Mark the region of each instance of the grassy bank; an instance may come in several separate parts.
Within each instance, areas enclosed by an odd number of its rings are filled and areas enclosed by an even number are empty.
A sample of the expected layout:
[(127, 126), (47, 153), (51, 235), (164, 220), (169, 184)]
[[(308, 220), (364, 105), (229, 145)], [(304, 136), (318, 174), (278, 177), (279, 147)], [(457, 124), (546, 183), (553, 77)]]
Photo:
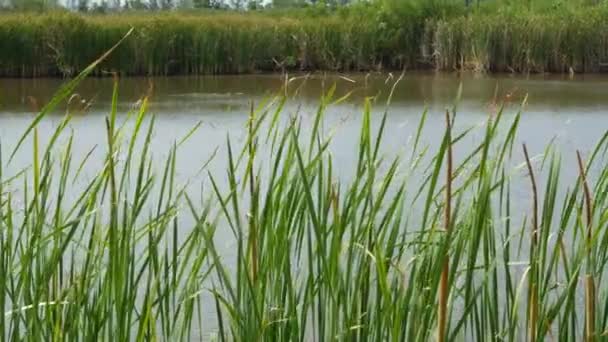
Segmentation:
[(360, 5), (334, 11), (297, 9), (282, 11), (235, 12), (225, 11), (192, 13), (186, 12), (135, 13), (96, 15), (62, 13), (36, 14), (11, 13), (0, 15), (0, 76), (34, 77), (75, 75), (133, 26), (134, 34), (96, 72), (115, 71), (128, 75), (214, 74), (295, 71), (363, 71), (432, 68), (443, 70), (473, 69), (483, 71), (550, 72), (591, 72), (600, 70), (602, 63), (608, 62), (608, 10), (605, 5), (587, 6), (580, 4), (565, 7), (537, 6), (533, 8), (524, 7), (525, 2), (498, 2), (486, 1), (467, 7), (456, 1), (402, 2), (389, 0), (372, 5)]
[(131, 75), (214, 74), (293, 70), (371, 70), (384, 67), (399, 69), (415, 62), (415, 55), (408, 43), (396, 50), (384, 46), (374, 25), (361, 25), (362, 18), (357, 16), (332, 16), (304, 18), (290, 17), (270, 17), (265, 15), (219, 14), (182, 14), (83, 16), (71, 14), (31, 15), (14, 15), (0, 16), (0, 74), (4, 76), (35, 76), (75, 74), (119, 39), (132, 27), (136, 28), (135, 32), (101, 68)]
[[(338, 178), (323, 115), (331, 105), (344, 99), (334, 98), (332, 88), (320, 98), (317, 114), (287, 117), (284, 106), (289, 99), (280, 95), (252, 108), (244, 125), (247, 135), (237, 143), (227, 138), (224, 173), (203, 172), (207, 186), (199, 187), (200, 177), (181, 184), (176, 167), (179, 147), (192, 134), (176, 137), (164, 160), (151, 147), (155, 119), (146, 115), (147, 98), (127, 116), (117, 114), (118, 87), (105, 121), (106, 145), (76, 159), (69, 112), (43, 145), (38, 137), (37, 124), (74, 90), (82, 76), (66, 84), (33, 121), (19, 141), (3, 141), (0, 168), (0, 307), (5, 315), (0, 320), (0, 335), (12, 340), (193, 340), (211, 333), (221, 340), (356, 340), (427, 341), (439, 337), (440, 341), (503, 339), (510, 341), (555, 339), (573, 341), (598, 339), (608, 330), (608, 302), (606, 282), (608, 198), (607, 133), (592, 150), (581, 152), (578, 165), (562, 165), (560, 154), (549, 145), (538, 159), (516, 143), (520, 115), (506, 116), (501, 110), (489, 116), (473, 146), (462, 145), (475, 130), (454, 128), (455, 109), (446, 113), (445, 132), (433, 149), (422, 143), (427, 113), (420, 113), (418, 127), (405, 153), (393, 159), (382, 155), (383, 133), (390, 107), (377, 125), (372, 125), (371, 99), (362, 103), (360, 132), (351, 180)], [(29, 166), (19, 172), (8, 171), (15, 153), (27, 156)], [(523, 198), (512, 195), (524, 176), (526, 210), (512, 210)], [(563, 178), (563, 168), (577, 169), (579, 177)], [(97, 172), (80, 173), (87, 163), (95, 163)], [(228, 242), (232, 257), (222, 254)], [(31, 150), (23, 150), (26, 142), (31, 141)]]
[(500, 9), (493, 13), (486, 13), (435, 21), (430, 24), (436, 56), (435, 63), (437, 68), (446, 70), (467, 69), (486, 71), (529, 72), (576, 72), (594, 72), (605, 70), (608, 63), (608, 7), (601, 6), (587, 9), (548, 9), (544, 11), (518, 11), (506, 9)]

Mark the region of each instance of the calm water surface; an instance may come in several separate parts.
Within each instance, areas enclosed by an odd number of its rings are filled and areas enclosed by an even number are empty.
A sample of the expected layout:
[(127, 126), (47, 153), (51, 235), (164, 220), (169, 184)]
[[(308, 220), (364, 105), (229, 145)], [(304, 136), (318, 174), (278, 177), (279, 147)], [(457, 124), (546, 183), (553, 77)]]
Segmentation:
[[(508, 75), (487, 76), (423, 73), (408, 73), (395, 88), (384, 139), (383, 152), (386, 156), (407, 152), (418, 122), (425, 107), (430, 110), (422, 140), (431, 146), (436, 146), (443, 132), (445, 109), (452, 106), (459, 87), (462, 83), (462, 96), (458, 107), (457, 128), (481, 126), (490, 114), (496, 111), (496, 102), (507, 101), (506, 115), (511, 118), (527, 95), (527, 101), (518, 134), (518, 143), (526, 142), (533, 156), (542, 153), (547, 145), (553, 141), (562, 154), (565, 165), (574, 165), (575, 149), (588, 152), (608, 128), (608, 76), (594, 75), (577, 76), (573, 79), (560, 76), (515, 77)], [(223, 147), (228, 135), (235, 143), (243, 143), (246, 132), (246, 121), (251, 103), (258, 104), (281, 91), (286, 79), (279, 75), (249, 75), (212, 77), (132, 78), (120, 80), (119, 119), (124, 120), (128, 111), (136, 106), (138, 100), (145, 94), (150, 94), (150, 113), (155, 115), (156, 127), (152, 142), (153, 156), (160, 166), (170, 147), (198, 123), (203, 124), (180, 149), (177, 160), (178, 179), (206, 183), (199, 171), (217, 149), (217, 153), (208, 168), (217, 175), (225, 175), (226, 158)], [(327, 75), (316, 74), (307, 78), (301, 76), (289, 82), (288, 91), (292, 95), (283, 114), (285, 118), (298, 112), (306, 126), (316, 111), (320, 95), (336, 83), (336, 98), (350, 93), (348, 100), (328, 109), (325, 128), (335, 133), (331, 149), (339, 176), (346, 181), (351, 177), (356, 159), (356, 147), (364, 98), (375, 96), (373, 122), (377, 127), (388, 94), (398, 75), (383, 74)], [(104, 118), (109, 112), (112, 89), (112, 79), (87, 79), (80, 86), (69, 108), (77, 114), (86, 102), (91, 107), (77, 115), (70, 125), (74, 135), (76, 160), (85, 156), (95, 145), (99, 146), (83, 173), (83, 179), (98, 170), (103, 157), (106, 136)], [(0, 137), (4, 156), (13, 147), (34, 116), (34, 111), (49, 100), (63, 81), (54, 79), (22, 80), (0, 79)], [(67, 105), (63, 103), (58, 111), (41, 121), (39, 130), (43, 141), (48, 138), (60, 121)], [(14, 172), (31, 163), (31, 147), (29, 139), (8, 168)], [(483, 129), (477, 128), (460, 149), (464, 151), (483, 136)], [(515, 186), (513, 195), (527, 199), (520, 204), (524, 208), (528, 207), (528, 188)], [(573, 184), (577, 171), (572, 167), (564, 167), (563, 183)], [(226, 235), (226, 255), (230, 258), (231, 239)], [(193, 190), (201, 189), (198, 184)]]
[[(462, 83), (462, 95), (458, 110), (457, 125), (462, 128), (481, 125), (496, 108), (495, 102), (507, 101), (507, 115), (514, 115), (527, 95), (518, 137), (519, 142), (526, 142), (532, 154), (542, 153), (549, 142), (553, 142), (560, 148), (566, 162), (573, 158), (576, 148), (587, 152), (608, 128), (608, 76), (596, 75), (577, 76), (573, 80), (565, 76), (539, 76), (527, 77), (504, 75), (482, 76), (467, 74), (408, 73), (395, 88), (389, 114), (384, 147), (386, 153), (393, 154), (408, 150), (408, 143), (425, 108), (430, 111), (423, 137), (425, 143), (435, 145), (442, 133), (445, 109), (452, 106), (459, 87)], [(119, 80), (119, 110), (122, 120), (130, 109), (135, 108), (139, 99), (146, 94), (150, 95), (149, 113), (156, 115), (156, 128), (152, 143), (154, 152), (159, 158), (167, 152), (173, 142), (179, 139), (198, 123), (203, 124), (181, 149), (177, 168), (183, 178), (193, 177), (219, 146), (221, 152), (228, 134), (236, 142), (244, 140), (245, 124), (251, 103), (258, 104), (281, 91), (286, 79), (279, 75), (248, 75), (244, 76), (148, 78), (130, 78)], [(386, 99), (398, 75), (385, 74), (325, 75), (316, 74), (307, 78), (300, 76), (289, 82), (288, 91), (292, 95), (284, 114), (284, 118), (299, 112), (305, 124), (314, 114), (321, 94), (335, 84), (337, 97), (350, 94), (349, 100), (327, 110), (326, 127), (336, 135), (331, 148), (344, 177), (348, 178), (354, 162), (362, 105), (365, 97), (375, 96), (373, 123), (377, 124), (385, 107)], [(0, 79), (0, 138), (4, 151), (13, 146), (34, 117), (34, 111), (49, 100), (63, 81), (55, 79)], [(68, 108), (77, 114), (85, 102), (91, 106), (76, 117), (70, 125), (76, 142), (75, 154), (84, 156), (93, 146), (106, 144), (104, 117), (109, 113), (113, 80), (89, 78), (81, 84)], [(56, 114), (40, 122), (40, 133), (43, 140), (56, 127), (68, 105), (63, 103)], [(11, 165), (16, 168), (30, 163), (30, 149), (26, 147)], [(221, 171), (225, 168), (225, 154), (218, 153), (209, 167)], [(471, 144), (483, 133), (478, 129), (477, 135), (473, 134)]]

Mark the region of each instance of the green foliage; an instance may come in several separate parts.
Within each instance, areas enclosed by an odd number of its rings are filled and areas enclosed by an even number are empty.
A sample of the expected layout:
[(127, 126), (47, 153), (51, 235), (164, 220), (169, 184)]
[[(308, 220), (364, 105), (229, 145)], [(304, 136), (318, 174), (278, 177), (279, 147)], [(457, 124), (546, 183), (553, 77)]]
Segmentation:
[(50, 3), (44, 0), (20, 0), (22, 1), (17, 1), (13, 4), (15, 9), (21, 11), (42, 11), (48, 8), (52, 8), (53, 3)]
[(305, 1), (301, 0), (272, 0), (272, 3), (273, 7), (278, 8), (301, 7), (304, 3), (305, 5)]
[(433, 32), (436, 63), (437, 68), (450, 70), (459, 69), (471, 69), (483, 71), (548, 72), (592, 72), (599, 71), (602, 63), (608, 62), (608, 6), (572, 9), (563, 8), (530, 13), (511, 7), (464, 17), (442, 19), (429, 23), (429, 31)]
[(78, 0), (77, 5), (78, 12), (79, 11), (84, 12), (88, 11), (89, 7), (89, 1), (87, 0)]
[[(500, 339), (520, 342), (528, 332), (526, 311), (534, 304), (539, 321), (530, 332), (540, 340), (553, 337), (573, 341), (582, 339), (584, 318), (577, 300), (583, 290), (579, 280), (582, 273), (597, 280), (596, 336), (606, 331), (607, 283), (602, 281), (608, 260), (608, 206), (608, 133), (586, 155), (586, 171), (600, 170), (587, 178), (594, 198), (589, 221), (584, 220), (581, 179), (562, 179), (561, 157), (549, 146), (540, 162), (529, 165), (545, 182), (543, 194), (538, 194), (539, 213), (512, 209), (522, 199), (513, 197), (515, 183), (521, 180), (521, 156), (514, 150), (520, 115), (505, 115), (502, 110), (489, 117), (473, 147), (461, 145), (474, 130), (469, 128), (446, 133), (435, 149), (422, 144), (427, 113), (421, 113), (415, 138), (404, 155), (389, 159), (380, 152), (388, 111), (383, 114), (378, 125), (372, 125), (372, 99), (364, 100), (361, 125), (352, 178), (340, 179), (331, 151), (324, 116), (329, 107), (344, 100), (334, 98), (335, 86), (322, 95), (316, 115), (283, 119), (290, 89), (252, 109), (246, 124), (247, 135), (238, 146), (227, 138), (225, 172), (207, 174), (210, 186), (202, 188), (178, 181), (176, 167), (179, 145), (197, 129), (176, 138), (160, 168), (153, 167), (151, 144), (155, 120), (146, 113), (147, 99), (125, 117), (117, 115), (119, 87), (115, 86), (105, 128), (107, 138), (96, 173), (85, 179), (80, 172), (91, 156), (75, 160), (73, 134), (67, 129), (73, 117), (68, 111), (45, 145), (40, 145), (36, 125), (61, 101), (66, 99), (77, 84), (95, 65), (62, 88), (28, 128), (20, 142), (32, 139), (31, 163), (24, 171), (9, 175), (0, 152), (0, 306), (5, 311), (0, 323), (0, 335), (13, 340), (195, 340), (211, 332), (223, 340), (322, 340), (427, 341), (434, 338), (440, 271), (449, 260), (448, 341)], [(447, 178), (454, 182), (453, 198), (445, 199), (443, 177), (447, 148), (454, 143), (462, 147)], [(447, 199), (454, 204), (448, 234), (440, 222)], [(236, 255), (233, 259), (220, 254), (227, 242)], [(9, 149), (23, 153), (24, 146), (19, 143)], [(534, 291), (536, 300), (530, 302), (525, 294)], [(211, 318), (218, 323), (212, 332), (208, 328)], [(540, 217), (531, 226), (527, 217)], [(538, 236), (534, 245), (529, 244), (531, 235)]]
[[(344, 7), (322, 1), (297, 8), (290, 6), (268, 10), (261, 8), (261, 3), (251, 1), (249, 11), (229, 11), (217, 0), (190, 0), (196, 9), (150, 13), (149, 9), (176, 6), (171, 0), (144, 1), (130, 0), (123, 4), (129, 11), (104, 15), (90, 15), (56, 12), (42, 14), (11, 13), (0, 16), (0, 76), (68, 76), (77, 73), (92, 59), (104, 51), (133, 25), (135, 29), (134, 37), (103, 65), (103, 69), (133, 75), (209, 74), (302, 70), (359, 71), (390, 69), (434, 68), (441, 70), (471, 69), (481, 71), (540, 72), (598, 71), (608, 60), (608, 4), (589, 5), (585, 2), (534, 1), (530, 7), (524, 0), (480, 1), (474, 7), (455, 0), (386, 0), (378, 2), (358, 2)], [(91, 2), (80, 0), (80, 7), (99, 14), (114, 10), (107, 2)], [(234, 2), (234, 6), (244, 7), (246, 2)], [(121, 1), (113, 1), (114, 6), (120, 6)]]
[[(320, 69), (331, 70), (368, 70), (374, 68), (387, 57), (377, 52), (376, 29), (375, 25), (360, 25), (361, 18), (352, 16), (344, 18), (333, 16), (310, 18), (275, 17), (258, 14), (241, 15), (217, 11), (198, 14), (183, 14), (88, 16), (55, 13), (46, 15), (14, 14), (0, 17), (0, 46), (5, 52), (0, 60), (0, 76), (19, 76), (70, 75), (82, 70), (86, 63), (106, 49), (134, 25), (135, 31), (132, 37), (101, 67), (105, 70), (114, 70), (128, 75), (215, 74), (281, 70), (280, 64), (284, 61), (295, 58), (295, 62), (288, 63), (291, 69), (302, 70)], [(391, 58), (384, 66), (399, 69), (408, 61), (398, 58)]]

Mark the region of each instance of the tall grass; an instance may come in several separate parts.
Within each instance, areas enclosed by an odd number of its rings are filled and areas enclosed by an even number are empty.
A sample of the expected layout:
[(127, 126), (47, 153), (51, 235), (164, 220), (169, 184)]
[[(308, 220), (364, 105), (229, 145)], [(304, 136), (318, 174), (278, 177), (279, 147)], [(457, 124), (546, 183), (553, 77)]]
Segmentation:
[(608, 61), (608, 19), (607, 5), (541, 7), (530, 9), (516, 1), (509, 5), (485, 0), (480, 6), (465, 7), (460, 1), (398, 1), (386, 0), (377, 4), (359, 5), (337, 11), (317, 12), (303, 9), (283, 12), (211, 12), (119, 13), (107, 15), (85, 15), (59, 12), (43, 14), (11, 13), (0, 15), (0, 76), (36, 77), (47, 76), (72, 76), (83, 70), (91, 60), (105, 51), (129, 29), (135, 27), (132, 37), (116, 51), (95, 73), (114, 72), (131, 75), (218, 74), (313, 70), (336, 71), (364, 71), (424, 68), (451, 70), (471, 69), (481, 71), (541, 72), (591, 72), (601, 70)]
[(605, 69), (605, 65), (608, 61), (608, 28), (607, 24), (608, 6), (603, 5), (594, 7), (562, 8), (552, 8), (541, 11), (530, 11), (517, 8), (501, 8), (490, 11), (480, 11), (469, 16), (453, 17), (431, 22), (428, 30), (432, 32), (435, 57), (435, 64), (438, 69), (453, 70), (469, 69), (481, 71), (534, 72), (597, 72)]
[[(114, 71), (129, 75), (220, 74), (268, 71), (280, 72), (288, 70), (372, 70), (383, 67), (401, 69), (405, 65), (414, 61), (400, 56), (411, 49), (407, 41), (404, 46), (393, 46), (390, 50), (382, 51), (377, 40), (378, 26), (373, 24), (361, 25), (365, 17), (357, 15), (310, 17), (287, 16), (283, 17), (252, 14), (227, 13), (223, 14), (145, 14), (96, 16), (57, 13), (40, 15), (24, 14), (12, 14), (0, 16), (0, 76), (40, 76), (75, 75), (93, 59), (108, 48), (131, 28), (136, 27), (133, 36), (112, 55), (98, 72)], [(423, 21), (411, 25), (423, 26)]]
[[(17, 142), (8, 142), (10, 155), (0, 154), (0, 304), (5, 315), (0, 321), (0, 334), (4, 339), (60, 340), (192, 340), (211, 332), (220, 340), (430, 340), (440, 335), (441, 340), (543, 340), (549, 338), (572, 341), (606, 335), (608, 298), (603, 281), (607, 257), (608, 170), (606, 166), (607, 134), (602, 137), (595, 148), (580, 155), (580, 178), (564, 180), (560, 155), (549, 147), (540, 160), (514, 149), (521, 115), (508, 116), (501, 111), (487, 119), (482, 136), (469, 147), (465, 142), (472, 129), (455, 127), (456, 107), (448, 115), (446, 132), (435, 149), (422, 144), (427, 113), (422, 113), (416, 134), (406, 154), (388, 158), (381, 149), (390, 106), (374, 125), (371, 98), (364, 101), (356, 157), (352, 179), (339, 178), (331, 150), (331, 135), (327, 133), (324, 117), (328, 107), (345, 99), (334, 99), (335, 86), (322, 95), (317, 112), (308, 124), (297, 115), (287, 118), (284, 106), (289, 99), (282, 94), (250, 110), (246, 124), (247, 138), (239, 145), (227, 138), (225, 174), (206, 173), (210, 186), (200, 190), (191, 183), (179, 184), (176, 169), (179, 145), (193, 133), (176, 138), (163, 163), (154, 162), (151, 148), (155, 119), (146, 114), (147, 99), (125, 117), (117, 114), (119, 89), (116, 85), (105, 124), (106, 140), (101, 166), (88, 178), (81, 173), (93, 152), (78, 161), (73, 153), (74, 139), (68, 129), (72, 118), (69, 112), (44, 144), (40, 142), (37, 125), (73, 88), (86, 72), (62, 88)], [(523, 175), (521, 169), (527, 167), (534, 187), (527, 198), (531, 211), (512, 210), (521, 199), (511, 195)], [(10, 161), (17, 153), (30, 153), (28, 168), (7, 174)], [(226, 232), (232, 236), (234, 259), (222, 254)], [(577, 298), (592, 288), (595, 306), (578, 302)], [(27, 140), (32, 141), (31, 153), (23, 150)], [(545, 179), (543, 192), (536, 187), (539, 179)], [(465, 151), (452, 156), (452, 147)]]

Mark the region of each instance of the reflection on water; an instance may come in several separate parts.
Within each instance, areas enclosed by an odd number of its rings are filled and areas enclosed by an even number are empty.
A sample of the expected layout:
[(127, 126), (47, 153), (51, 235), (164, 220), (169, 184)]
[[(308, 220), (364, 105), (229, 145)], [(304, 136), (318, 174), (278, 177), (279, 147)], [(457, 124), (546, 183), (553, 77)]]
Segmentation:
[[(194, 111), (212, 107), (215, 111), (240, 109), (253, 99), (258, 99), (282, 91), (284, 85), (288, 84), (288, 93), (303, 101), (316, 102), (323, 91), (336, 84), (336, 96), (351, 94), (350, 103), (358, 103), (363, 97), (377, 96), (379, 101), (385, 100), (398, 74), (374, 74), (326, 75), (322, 74), (298, 75), (287, 79), (279, 74), (156, 78), (128, 78), (120, 80), (120, 97), (125, 104), (134, 102), (145, 94), (151, 94), (152, 103), (160, 110)], [(478, 108), (502, 100), (512, 103), (520, 103), (527, 94), (530, 105), (536, 108), (574, 110), (600, 108), (607, 103), (608, 87), (608, 76), (596, 75), (581, 75), (573, 79), (560, 75), (535, 75), (527, 77), (508, 75), (490, 75), (431, 73), (407, 73), (395, 89), (393, 103), (404, 105), (427, 104), (431, 106), (444, 106), (452, 102), (459, 84), (463, 85), (462, 100), (477, 104)], [(63, 81), (58, 79), (0, 79), (0, 107), (3, 112), (26, 112), (32, 110), (32, 99), (39, 104), (47, 102)], [(94, 108), (102, 110), (111, 99), (112, 78), (88, 78), (80, 85), (76, 92), (87, 101), (92, 101)]]
[[(286, 92), (291, 96), (282, 114), (286, 118), (297, 113), (303, 117), (304, 125), (315, 114), (321, 94), (336, 85), (334, 99), (349, 94), (349, 99), (327, 109), (325, 128), (335, 134), (331, 149), (345, 178), (350, 177), (354, 161), (363, 99), (373, 97), (375, 113), (383, 113), (386, 99), (399, 75), (391, 74), (372, 74), (328, 75), (317, 74), (286, 77), (279, 75), (255, 75), (154, 78), (123, 78), (119, 84), (119, 111), (123, 119), (128, 111), (136, 108), (143, 95), (149, 94), (149, 113), (156, 115), (156, 127), (151, 146), (156, 153), (165, 153), (172, 144), (201, 121), (203, 126), (181, 147), (181, 153), (188, 158), (179, 159), (178, 169), (183, 177), (193, 176), (199, 165), (204, 163), (219, 146), (217, 161), (210, 165), (222, 173), (225, 165), (221, 151), (228, 135), (235, 144), (244, 140), (246, 119), (252, 105), (256, 106), (280, 92)], [(457, 125), (462, 128), (481, 125), (490, 115), (495, 114), (500, 103), (506, 103), (507, 117), (515, 114), (526, 95), (527, 101), (518, 134), (519, 142), (527, 142), (532, 154), (542, 153), (548, 143), (554, 142), (561, 150), (567, 163), (576, 149), (589, 150), (608, 127), (608, 77), (600, 75), (584, 75), (570, 79), (566, 77), (539, 75), (527, 77), (504, 75), (479, 76), (474, 74), (406, 73), (394, 90), (384, 141), (384, 152), (393, 155), (407, 150), (409, 141), (424, 110), (428, 108), (430, 112), (422, 139), (431, 146), (440, 141), (443, 127), (443, 111), (452, 105), (461, 84), (463, 89), (458, 109)], [(0, 136), (3, 148), (14, 145), (33, 117), (34, 110), (48, 101), (63, 81), (56, 79), (0, 79)], [(104, 117), (109, 111), (113, 85), (112, 78), (88, 78), (77, 88), (78, 95), (68, 104), (62, 104), (56, 114), (64, 113), (67, 105), (76, 115), (70, 126), (78, 142), (75, 153), (85, 154), (95, 145), (105, 145)], [(61, 120), (61, 115), (51, 115), (40, 123), (41, 139), (47, 138)], [(31, 156), (24, 152), (21, 161), (19, 155), (14, 162), (18, 165), (27, 165)], [(373, 115), (371, 124), (378, 125), (380, 115)], [(471, 140), (479, 139), (480, 134), (472, 134)]]
[[(363, 98), (373, 98), (374, 110), (372, 125), (378, 125), (387, 98), (399, 75), (389, 74), (368, 74), (330, 75), (317, 74), (286, 77), (279, 75), (256, 75), (154, 78), (123, 78), (119, 84), (119, 119), (124, 120), (128, 111), (136, 109), (143, 95), (149, 94), (149, 113), (155, 115), (156, 125), (151, 148), (159, 156), (165, 155), (174, 142), (178, 141), (200, 122), (201, 126), (181, 148), (177, 166), (178, 176), (184, 179), (198, 176), (197, 172), (217, 150), (214, 161), (208, 168), (223, 175), (226, 163), (224, 150), (227, 137), (235, 144), (243, 143), (246, 135), (245, 123), (252, 105), (257, 106), (278, 92), (286, 92), (291, 96), (282, 114), (285, 119), (295, 114), (302, 116), (304, 125), (310, 122), (316, 111), (321, 94), (336, 85), (334, 99), (349, 94), (348, 100), (328, 108), (324, 128), (335, 136), (330, 147), (340, 176), (347, 181), (352, 175), (356, 152)], [(574, 150), (589, 151), (608, 127), (608, 77), (600, 75), (586, 75), (573, 78), (542, 75), (529, 76), (422, 73), (406, 73), (394, 89), (384, 138), (383, 153), (392, 156), (407, 152), (418, 122), (426, 107), (430, 110), (421, 142), (436, 147), (443, 133), (443, 111), (452, 105), (461, 84), (462, 94), (458, 107), (457, 128), (480, 127), (490, 115), (495, 114), (500, 103), (506, 103), (506, 118), (512, 117), (526, 96), (527, 100), (518, 133), (518, 143), (526, 142), (532, 155), (541, 154), (549, 143), (554, 143), (561, 152), (566, 165), (575, 165)], [(77, 88), (78, 95), (68, 104), (62, 104), (56, 114), (64, 113), (67, 105), (76, 115), (70, 126), (75, 138), (75, 157), (87, 155), (91, 148), (100, 146), (90, 160), (101, 160), (106, 137), (104, 117), (109, 111), (113, 85), (112, 78), (88, 78)], [(48, 101), (63, 81), (56, 79), (0, 79), (0, 135), (3, 151), (14, 146), (32, 119), (34, 110)], [(61, 120), (61, 115), (50, 115), (39, 124), (41, 140), (48, 139)], [(29, 165), (31, 157), (27, 140), (22, 152), (17, 155), (11, 167), (15, 170)], [(483, 130), (473, 130), (466, 144), (459, 146), (465, 153), (483, 134)], [(576, 169), (565, 169), (565, 176), (576, 177)], [(91, 163), (83, 172), (95, 172), (98, 165)]]
[[(225, 158), (221, 151), (228, 135), (234, 143), (242, 142), (246, 134), (245, 121), (252, 105), (256, 106), (278, 93), (285, 91), (291, 96), (282, 114), (286, 118), (297, 113), (302, 116), (304, 125), (315, 114), (321, 94), (336, 85), (334, 99), (350, 94), (349, 99), (327, 109), (325, 128), (334, 135), (331, 149), (344, 178), (351, 176), (358, 136), (363, 99), (371, 96), (374, 100), (374, 111), (379, 114), (384, 111), (386, 99), (399, 75), (377, 74), (324, 75), (316, 74), (287, 77), (279, 75), (263, 75), (154, 78), (123, 78), (119, 84), (119, 111), (123, 121), (128, 111), (136, 108), (143, 95), (149, 94), (149, 113), (156, 115), (156, 128), (151, 147), (159, 154), (166, 153), (172, 144), (201, 121), (203, 126), (181, 147), (181, 154), (188, 157), (178, 160), (178, 170), (183, 178), (194, 176), (197, 169), (219, 148), (213, 168), (223, 173)], [(507, 103), (506, 116), (513, 116), (526, 96), (527, 100), (518, 135), (519, 142), (527, 142), (532, 154), (542, 153), (547, 144), (553, 142), (560, 148), (567, 164), (576, 149), (589, 150), (608, 127), (608, 77), (597, 75), (584, 75), (572, 80), (566, 77), (537, 75), (525, 78), (508, 75), (481, 76), (472, 74), (406, 73), (394, 90), (384, 141), (384, 153), (394, 155), (407, 150), (409, 141), (425, 108), (429, 108), (429, 115), (423, 137), (424, 142), (434, 146), (441, 139), (444, 109), (452, 105), (461, 83), (462, 94), (458, 109), (457, 124), (462, 128), (481, 125), (490, 115), (495, 114), (500, 103)], [(14, 145), (33, 117), (33, 111), (48, 101), (63, 81), (56, 79), (0, 79), (0, 137), (4, 149)], [(77, 142), (75, 154), (86, 155), (94, 145), (105, 146), (104, 116), (109, 112), (113, 83), (112, 78), (88, 78), (77, 89), (78, 96), (68, 104), (62, 104), (56, 114), (64, 113), (67, 105), (76, 115), (70, 126)], [(41, 140), (48, 137), (61, 120), (61, 115), (51, 115), (40, 123)], [(15, 165), (27, 165), (31, 157), (26, 146), (21, 158), (17, 155)], [(377, 125), (381, 115), (373, 115), (372, 124)], [(474, 132), (470, 140), (480, 139), (480, 134)]]

